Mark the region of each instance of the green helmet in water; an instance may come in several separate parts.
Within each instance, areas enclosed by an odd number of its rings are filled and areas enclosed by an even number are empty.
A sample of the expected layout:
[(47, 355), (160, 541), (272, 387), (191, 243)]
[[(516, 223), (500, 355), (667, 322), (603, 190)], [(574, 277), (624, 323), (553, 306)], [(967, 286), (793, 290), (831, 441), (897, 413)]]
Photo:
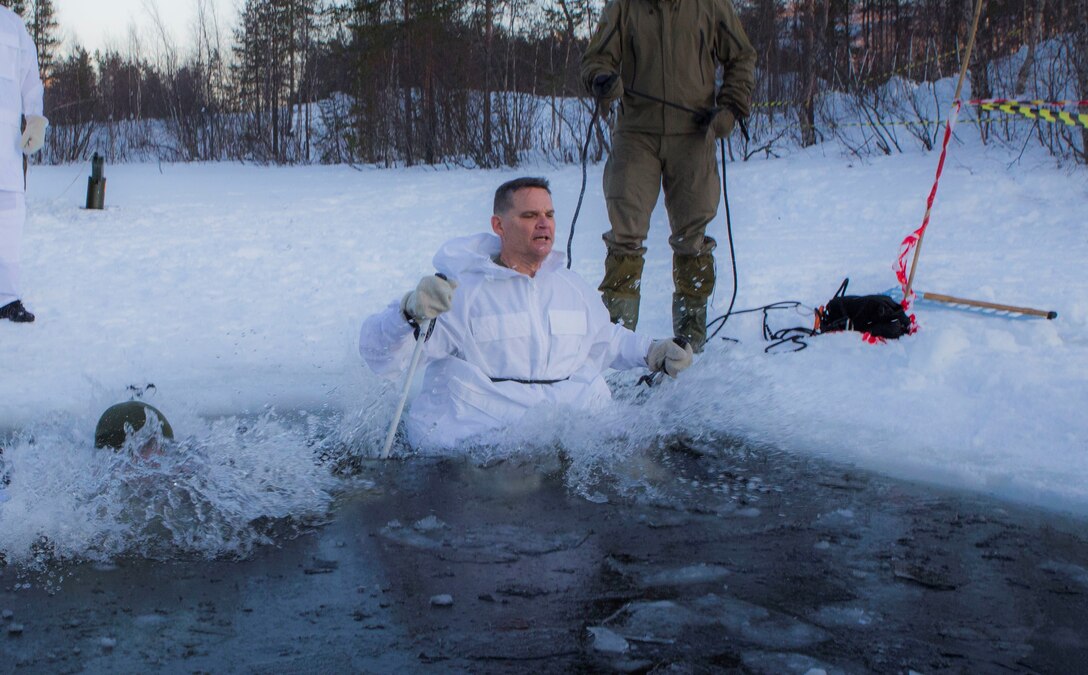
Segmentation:
[(101, 416), (97, 424), (95, 432), (95, 448), (109, 447), (115, 449), (121, 449), (126, 439), (126, 423), (135, 432), (143, 428), (152, 414), (157, 418), (161, 426), (162, 437), (169, 439), (174, 439), (173, 430), (164, 415), (156, 408), (141, 401), (132, 400), (109, 407)]

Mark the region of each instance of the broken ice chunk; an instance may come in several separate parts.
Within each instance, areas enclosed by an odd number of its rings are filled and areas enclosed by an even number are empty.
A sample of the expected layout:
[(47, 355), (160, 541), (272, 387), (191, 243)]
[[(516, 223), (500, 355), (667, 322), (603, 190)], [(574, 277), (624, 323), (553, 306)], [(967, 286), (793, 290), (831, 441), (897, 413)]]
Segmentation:
[(626, 639), (610, 630), (606, 628), (598, 626), (586, 628), (593, 637), (593, 648), (598, 651), (606, 653), (619, 654), (625, 653), (629, 650), (630, 646)]
[(447, 594), (441, 594), (430, 597), (430, 604), (435, 607), (451, 607), (453, 604), (453, 599), (451, 595)]

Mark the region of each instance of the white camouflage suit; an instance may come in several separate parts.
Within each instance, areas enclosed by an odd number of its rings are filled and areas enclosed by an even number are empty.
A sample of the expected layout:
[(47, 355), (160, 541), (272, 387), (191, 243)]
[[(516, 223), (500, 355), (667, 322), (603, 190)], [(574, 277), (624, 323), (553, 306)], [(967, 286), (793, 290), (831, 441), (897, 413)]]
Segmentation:
[(43, 87), (39, 73), (36, 49), (21, 18), (9, 9), (0, 6), (0, 307), (20, 298), (20, 250), (26, 212), (23, 155), (20, 145), (23, 115), (43, 115)]
[[(459, 282), (450, 310), (440, 315), (422, 353), (426, 364), (421, 392), (412, 405), (406, 421), (409, 444), (420, 450), (439, 450), (512, 423), (536, 406), (569, 406), (579, 409), (594, 409), (612, 398), (602, 374), (609, 369), (646, 368), (651, 340), (611, 322), (598, 293), (577, 274), (565, 268), (565, 255), (553, 250), (533, 278), (494, 263), (500, 249), (499, 237), (486, 233), (451, 240), (441, 247), (434, 259), (435, 268)], [(398, 300), (363, 322), (360, 339), (360, 354), (375, 373), (395, 380), (406, 370), (414, 348), (413, 328), (407, 323)]]

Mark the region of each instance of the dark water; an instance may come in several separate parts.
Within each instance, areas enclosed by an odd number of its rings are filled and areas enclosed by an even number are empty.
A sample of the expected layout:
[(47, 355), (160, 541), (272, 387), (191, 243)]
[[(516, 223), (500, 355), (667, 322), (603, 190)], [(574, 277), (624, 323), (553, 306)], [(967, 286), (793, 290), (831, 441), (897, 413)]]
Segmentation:
[(595, 482), (560, 460), (505, 460), (482, 466), (463, 460), (364, 461), (334, 507), (332, 522), (239, 561), (122, 561), (110, 566), (71, 565), (38, 572), (0, 567), (0, 609), (12, 612), (0, 622), (0, 672), (524, 672), (734, 672), (739, 673), (1088, 672), (1088, 543), (1084, 521), (885, 478), (791, 455), (730, 449), (715, 458), (666, 447), (601, 472)]

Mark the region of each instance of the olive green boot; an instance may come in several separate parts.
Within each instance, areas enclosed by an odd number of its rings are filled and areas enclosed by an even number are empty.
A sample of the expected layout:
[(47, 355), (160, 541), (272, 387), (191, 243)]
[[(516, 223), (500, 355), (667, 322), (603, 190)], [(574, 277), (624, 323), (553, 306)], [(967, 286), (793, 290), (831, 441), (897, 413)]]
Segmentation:
[(609, 252), (605, 261), (605, 275), (599, 287), (604, 303), (609, 312), (611, 321), (624, 326), (631, 330), (635, 330), (639, 316), (641, 278), (645, 259), (640, 255), (626, 255)]
[(696, 353), (702, 352), (707, 336), (707, 308), (708, 300), (714, 290), (715, 280), (714, 258), (711, 252), (695, 256), (674, 255), (673, 270), (675, 289), (673, 296), (673, 316), (674, 336), (687, 339)]

